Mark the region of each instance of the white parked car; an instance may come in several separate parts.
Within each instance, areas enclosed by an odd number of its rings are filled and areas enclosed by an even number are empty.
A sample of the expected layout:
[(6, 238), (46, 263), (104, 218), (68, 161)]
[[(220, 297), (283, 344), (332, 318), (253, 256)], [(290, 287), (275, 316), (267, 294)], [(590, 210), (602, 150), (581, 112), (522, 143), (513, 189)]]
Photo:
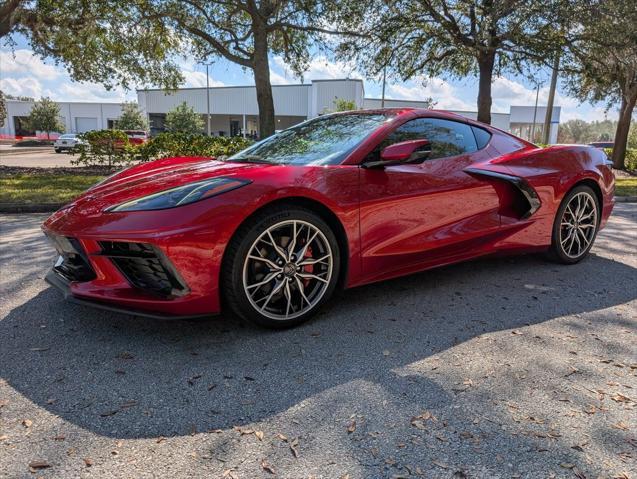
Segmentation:
[(53, 146), (56, 153), (60, 153), (63, 151), (71, 151), (75, 149), (79, 145), (85, 143), (77, 136), (79, 135), (72, 133), (64, 134), (58, 137), (55, 141)]

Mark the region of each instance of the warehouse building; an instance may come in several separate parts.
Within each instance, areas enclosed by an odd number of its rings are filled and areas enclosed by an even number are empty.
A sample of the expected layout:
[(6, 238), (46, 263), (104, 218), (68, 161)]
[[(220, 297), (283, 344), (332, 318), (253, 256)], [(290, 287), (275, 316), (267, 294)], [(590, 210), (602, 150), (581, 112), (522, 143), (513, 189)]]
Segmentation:
[[(259, 137), (257, 92), (254, 86), (224, 86), (207, 88), (184, 88), (168, 92), (158, 89), (143, 89), (137, 91), (139, 107), (147, 114), (152, 134), (163, 131), (166, 113), (184, 101), (204, 117), (204, 125), (209, 114), (211, 135)], [(363, 81), (358, 79), (314, 80), (310, 83), (273, 86), (276, 129), (282, 130), (305, 120), (332, 111), (336, 99), (353, 101), (357, 108), (367, 109), (380, 108), (382, 101), (378, 99), (365, 97)], [(111, 103), (90, 103), (60, 102), (60, 109), (67, 132), (81, 133), (86, 131), (113, 127), (121, 112), (121, 104)], [(511, 106), (509, 113), (492, 113), (492, 125), (530, 140), (533, 132), (541, 131), (546, 108), (530, 106)], [(0, 136), (11, 137), (36, 135), (23, 126), (32, 106), (32, 102), (7, 100), (7, 119), (4, 127), (0, 128)], [(424, 102), (404, 100), (387, 100), (383, 103), (385, 107), (427, 107)], [(561, 108), (555, 107), (553, 111), (550, 134), (551, 142), (556, 142)], [(456, 111), (460, 115), (475, 119), (476, 112)]]

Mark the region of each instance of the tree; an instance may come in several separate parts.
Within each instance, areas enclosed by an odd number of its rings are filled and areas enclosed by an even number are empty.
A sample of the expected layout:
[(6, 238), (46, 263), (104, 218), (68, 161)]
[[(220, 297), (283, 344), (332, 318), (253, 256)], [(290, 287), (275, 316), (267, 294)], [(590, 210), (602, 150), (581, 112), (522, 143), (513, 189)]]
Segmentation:
[(47, 136), (47, 139), (50, 139), (50, 133), (53, 132), (63, 133), (65, 130), (65, 126), (60, 116), (60, 109), (58, 104), (48, 98), (43, 98), (34, 103), (27, 120), (28, 127), (32, 130), (46, 132)]
[(173, 58), (174, 52), (183, 48), (181, 39), (162, 24), (132, 16), (136, 9), (153, 0), (140, 0), (135, 4), (126, 0), (104, 0), (96, 1), (74, 0), (6, 0), (0, 3), (0, 38), (12, 45), (14, 35), (22, 35), (27, 38), (34, 52), (44, 58), (49, 58), (64, 64), (73, 80), (97, 82), (109, 89), (117, 85), (128, 88), (133, 84), (146, 83), (174, 89), (183, 79)]
[(166, 114), (165, 124), (168, 130), (177, 132), (192, 133), (199, 133), (203, 130), (204, 124), (203, 120), (199, 114), (195, 112), (193, 108), (189, 106), (186, 102), (183, 102)]
[(274, 106), (270, 76), (269, 55), (281, 55), (294, 72), (300, 75), (306, 69), (309, 58), (309, 46), (320, 40), (320, 33), (336, 33), (322, 25), (327, 24), (328, 6), (333, 1), (303, 0), (156, 0), (147, 5), (143, 1), (144, 9), (138, 9), (139, 18), (151, 19), (164, 25), (191, 46), (191, 52), (198, 58), (203, 60), (211, 57), (221, 57), (252, 71), (255, 82), (259, 114), (259, 133), (262, 138), (273, 134), (275, 130)]
[(553, 1), (526, 0), (373, 0), (369, 2), (352, 2), (362, 7), (350, 6), (340, 18), (340, 28), (359, 28), (365, 35), (348, 39), (339, 46), (339, 55), (346, 59), (354, 58), (364, 71), (376, 77), (386, 66), (389, 74), (404, 80), (424, 75), (433, 76), (440, 75), (461, 78), (477, 73), (479, 80), (477, 104), (479, 121), (490, 123), (492, 101), (491, 88), (494, 76), (507, 71), (524, 72), (529, 62), (542, 63), (549, 51), (559, 48), (551, 14)]
[(336, 98), (333, 103), (334, 103), (334, 111), (338, 112), (345, 111), (355, 110), (356, 109), (356, 105), (354, 101), (353, 100), (349, 100), (338, 98)]
[(596, 102), (605, 102), (608, 107), (619, 104), (619, 117), (615, 134), (612, 160), (615, 168), (624, 169), (628, 136), (634, 109), (637, 102), (637, 9), (633, 3), (622, 0), (577, 0), (569, 4), (569, 12), (577, 26), (567, 33), (568, 56), (565, 70), (568, 74), (567, 87), (571, 94), (581, 99)]
[(0, 91), (0, 127), (4, 126), (7, 115), (5, 96), (1, 89)]
[(137, 103), (133, 102), (125, 102), (122, 107), (122, 112), (116, 123), (117, 128), (121, 130), (148, 130), (148, 122), (145, 115), (138, 107)]

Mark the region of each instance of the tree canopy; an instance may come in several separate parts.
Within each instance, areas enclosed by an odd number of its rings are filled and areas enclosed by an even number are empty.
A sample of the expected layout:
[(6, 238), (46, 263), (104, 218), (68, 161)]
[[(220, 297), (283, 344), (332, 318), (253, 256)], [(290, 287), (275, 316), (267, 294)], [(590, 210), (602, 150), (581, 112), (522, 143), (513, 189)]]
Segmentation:
[(29, 128), (33, 130), (46, 132), (48, 138), (50, 138), (50, 133), (53, 132), (63, 133), (65, 130), (65, 126), (60, 115), (60, 109), (58, 104), (48, 98), (43, 98), (35, 102), (30, 112), (27, 122)]
[(274, 106), (270, 77), (270, 55), (281, 55), (293, 72), (300, 75), (306, 69), (310, 55), (310, 46), (321, 41), (321, 34), (332, 32), (326, 25), (333, 7), (332, 1), (306, 0), (238, 0), (230, 2), (226, 0), (159, 0), (147, 3), (139, 3), (144, 9), (139, 8), (136, 15), (173, 32), (188, 44), (190, 52), (201, 61), (220, 57), (252, 71), (254, 75), (259, 111), (259, 131), (262, 138), (275, 132)]
[(339, 49), (342, 58), (354, 58), (367, 75), (376, 76), (386, 67), (390, 75), (405, 80), (423, 76), (444, 76), (460, 78), (477, 74), (479, 78), (478, 107), (478, 120), (490, 123), (491, 97), (491, 86), (494, 76), (508, 71), (525, 72), (530, 62), (539, 64), (550, 50), (555, 48), (555, 30), (552, 17), (553, 1), (531, 0), (372, 0), (347, 9), (339, 17), (343, 28), (359, 28), (365, 36), (351, 38), (341, 43)]
[(615, 168), (624, 168), (625, 154), (632, 117), (637, 100), (637, 10), (634, 3), (623, 0), (575, 0), (568, 3), (568, 15), (574, 23), (566, 35), (567, 45), (564, 69), (567, 74), (566, 84), (570, 94), (584, 101), (603, 102), (609, 107), (619, 105), (619, 118), (614, 138), (615, 144), (612, 157)]
[(166, 114), (165, 125), (169, 131), (189, 133), (200, 133), (204, 127), (204, 122), (200, 114), (196, 113), (194, 109), (185, 102), (184, 101)]
[(97, 82), (109, 89), (119, 85), (125, 88), (144, 83), (174, 88), (182, 81), (182, 77), (172, 56), (182, 48), (182, 40), (162, 22), (154, 22), (135, 14), (136, 9), (149, 5), (152, 0), (138, 0), (131, 2), (124, 0), (104, 0), (96, 1), (74, 0), (6, 0), (0, 6), (0, 38), (11, 45), (15, 34), (25, 35), (35, 53), (44, 58), (49, 58), (64, 64), (73, 80)]
[(146, 117), (135, 102), (125, 102), (122, 107), (122, 112), (120, 116), (116, 121), (116, 125), (119, 130), (148, 130), (148, 122)]

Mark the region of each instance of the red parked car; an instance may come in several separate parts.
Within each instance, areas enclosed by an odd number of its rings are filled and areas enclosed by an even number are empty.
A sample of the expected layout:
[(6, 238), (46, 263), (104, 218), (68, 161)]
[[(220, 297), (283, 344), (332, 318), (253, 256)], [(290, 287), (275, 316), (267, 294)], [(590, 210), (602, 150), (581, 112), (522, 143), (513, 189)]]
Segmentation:
[(337, 288), (348, 288), (495, 253), (548, 252), (552, 258), (567, 265), (584, 259), (613, 209), (614, 179), (604, 152), (585, 146), (556, 146), (544, 149), (489, 126), (441, 111), (409, 109), (388, 109), (340, 113), (318, 117), (276, 134), (223, 161), (193, 157), (173, 158), (137, 165), (108, 178), (47, 219), (43, 228), (56, 246), (60, 256), (47, 280), (64, 291), (69, 300), (146, 316), (179, 317), (215, 314), (225, 309), (263, 325), (277, 328), (297, 324), (316, 312)]

